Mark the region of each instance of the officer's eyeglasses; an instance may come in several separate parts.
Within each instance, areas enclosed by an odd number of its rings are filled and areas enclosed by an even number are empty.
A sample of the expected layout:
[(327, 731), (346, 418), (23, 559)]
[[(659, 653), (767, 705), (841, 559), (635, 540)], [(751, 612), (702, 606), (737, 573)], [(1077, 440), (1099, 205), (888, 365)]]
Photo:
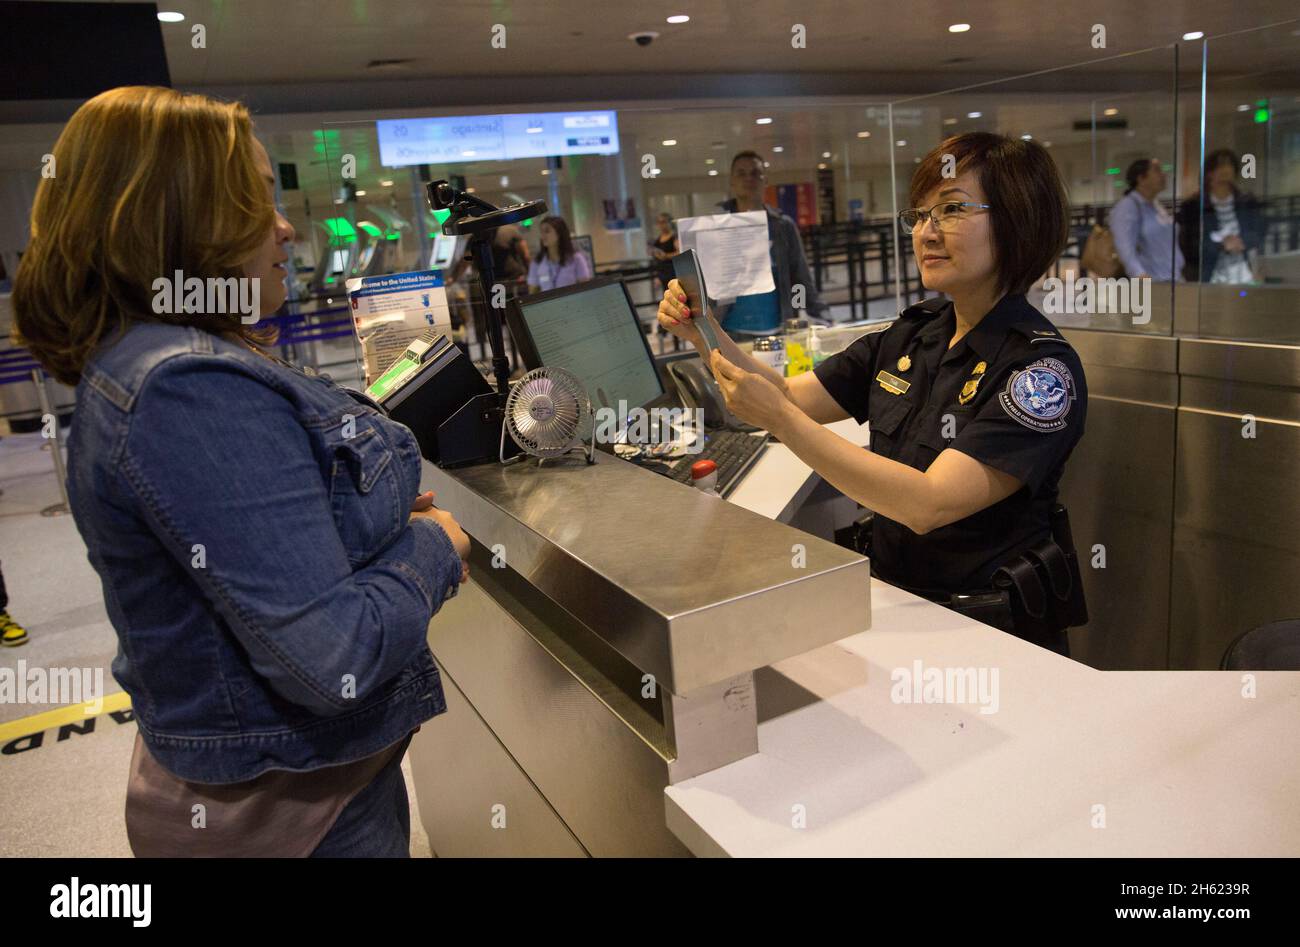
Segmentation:
[(980, 210), (989, 209), (990, 205), (982, 203), (948, 201), (939, 203), (928, 209), (912, 209), (901, 212), (898, 216), (903, 232), (909, 235), (922, 226), (927, 217), (933, 221), (939, 231), (950, 231), (967, 217)]

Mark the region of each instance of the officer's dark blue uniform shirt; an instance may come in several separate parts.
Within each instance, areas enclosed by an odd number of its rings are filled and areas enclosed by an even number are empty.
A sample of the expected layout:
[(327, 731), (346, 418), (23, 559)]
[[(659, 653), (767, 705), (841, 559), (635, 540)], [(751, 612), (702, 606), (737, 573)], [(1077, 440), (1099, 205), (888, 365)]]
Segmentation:
[(860, 423), (868, 422), (871, 451), (925, 472), (941, 451), (950, 447), (1023, 482), (1024, 486), (1007, 498), (964, 519), (921, 535), (877, 513), (872, 528), (872, 569), (885, 581), (918, 591), (939, 594), (987, 589), (995, 569), (1050, 534), (1049, 513), (1057, 500), (1058, 483), (1066, 461), (1083, 432), (1087, 405), (1086, 383), (1080, 361), (1067, 340), (1020, 294), (1005, 297), (951, 349), (946, 348), (956, 329), (953, 303), (938, 298), (909, 307), (886, 330), (868, 333), (815, 368), (815, 374), (835, 401)]

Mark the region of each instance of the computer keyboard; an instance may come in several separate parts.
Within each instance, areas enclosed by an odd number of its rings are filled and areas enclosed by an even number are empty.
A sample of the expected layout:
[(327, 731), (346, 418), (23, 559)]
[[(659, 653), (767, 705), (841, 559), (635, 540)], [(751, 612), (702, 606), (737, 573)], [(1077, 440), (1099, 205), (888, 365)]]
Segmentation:
[(649, 468), (676, 481), (689, 485), (691, 481), (691, 466), (701, 460), (712, 460), (718, 467), (717, 489), (721, 495), (726, 496), (761, 453), (768, 440), (766, 436), (733, 431), (706, 432), (706, 443), (701, 453), (688, 454), (676, 459), (672, 466), (659, 465)]

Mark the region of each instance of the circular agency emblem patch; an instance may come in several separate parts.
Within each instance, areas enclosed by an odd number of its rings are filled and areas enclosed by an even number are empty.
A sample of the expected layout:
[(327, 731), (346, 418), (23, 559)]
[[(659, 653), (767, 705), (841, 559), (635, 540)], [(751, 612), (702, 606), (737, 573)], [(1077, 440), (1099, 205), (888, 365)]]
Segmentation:
[(1075, 396), (1072, 374), (1066, 366), (1057, 359), (1047, 358), (1035, 362), (1011, 375), (1005, 390), (999, 395), (1000, 403), (1007, 414), (1026, 427), (1042, 432), (1053, 432), (1066, 427), (1066, 418)]

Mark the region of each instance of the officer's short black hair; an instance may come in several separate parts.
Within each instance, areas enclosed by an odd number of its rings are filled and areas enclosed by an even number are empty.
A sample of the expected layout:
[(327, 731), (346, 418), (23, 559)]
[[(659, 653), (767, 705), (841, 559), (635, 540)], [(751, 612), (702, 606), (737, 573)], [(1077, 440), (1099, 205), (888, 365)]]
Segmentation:
[(1069, 222), (1068, 197), (1058, 169), (1047, 150), (1037, 142), (984, 132), (971, 132), (950, 137), (924, 157), (913, 174), (909, 192), (910, 206), (914, 208), (948, 177), (970, 170), (976, 173), (989, 205), (1000, 290), (1012, 294), (1023, 294), (1043, 276), (1067, 245)]

